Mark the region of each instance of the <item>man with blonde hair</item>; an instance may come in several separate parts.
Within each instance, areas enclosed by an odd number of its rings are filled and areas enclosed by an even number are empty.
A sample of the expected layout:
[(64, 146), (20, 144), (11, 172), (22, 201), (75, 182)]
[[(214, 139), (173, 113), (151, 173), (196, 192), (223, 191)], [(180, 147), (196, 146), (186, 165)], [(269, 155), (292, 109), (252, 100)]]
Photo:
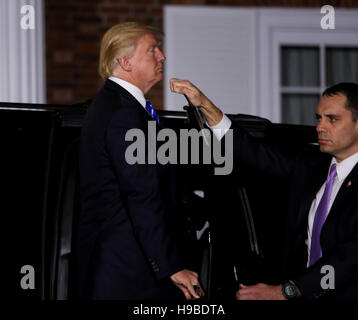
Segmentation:
[[(93, 101), (89, 109), (82, 128), (80, 151), (80, 170), (82, 214), (80, 219), (77, 264), (80, 299), (155, 300), (183, 298), (180, 288), (187, 299), (200, 297), (195, 291), (193, 286), (199, 286), (197, 273), (184, 269), (176, 235), (176, 210), (175, 175), (171, 167), (157, 164), (128, 164), (125, 157), (127, 147), (133, 142), (125, 139), (128, 130), (135, 128), (147, 135), (149, 122), (154, 120), (159, 129), (159, 120), (153, 107), (144, 96), (156, 83), (162, 79), (164, 56), (159, 46), (162, 35), (156, 28), (138, 23), (124, 23), (115, 26), (108, 30), (102, 39), (99, 66), (99, 72), (105, 80), (105, 84)], [(144, 150), (149, 149), (146, 136)]]

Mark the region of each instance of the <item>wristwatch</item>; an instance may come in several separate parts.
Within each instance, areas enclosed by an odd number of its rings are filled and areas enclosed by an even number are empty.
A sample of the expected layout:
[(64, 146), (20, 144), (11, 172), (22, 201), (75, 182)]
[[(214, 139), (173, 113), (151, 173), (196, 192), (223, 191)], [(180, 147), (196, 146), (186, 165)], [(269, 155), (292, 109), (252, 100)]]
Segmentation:
[(282, 286), (282, 293), (285, 298), (289, 300), (297, 297), (298, 293), (298, 289), (295, 284), (288, 281), (286, 282), (284, 282)]

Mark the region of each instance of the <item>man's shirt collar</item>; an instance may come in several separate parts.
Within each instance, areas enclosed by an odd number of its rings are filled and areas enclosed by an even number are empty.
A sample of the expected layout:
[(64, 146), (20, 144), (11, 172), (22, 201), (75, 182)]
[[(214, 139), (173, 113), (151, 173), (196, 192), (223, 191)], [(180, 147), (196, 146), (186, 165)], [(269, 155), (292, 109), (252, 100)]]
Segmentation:
[(336, 165), (337, 173), (337, 177), (339, 181), (343, 181), (349, 174), (352, 170), (354, 166), (358, 163), (358, 152), (354, 154), (345, 159), (339, 163), (337, 163), (337, 161), (334, 156), (332, 159), (331, 164), (331, 166), (334, 162)]
[(112, 76), (108, 78), (108, 79), (116, 83), (122, 87), (130, 93), (145, 109), (146, 106), (146, 100), (142, 91), (136, 86), (122, 79)]

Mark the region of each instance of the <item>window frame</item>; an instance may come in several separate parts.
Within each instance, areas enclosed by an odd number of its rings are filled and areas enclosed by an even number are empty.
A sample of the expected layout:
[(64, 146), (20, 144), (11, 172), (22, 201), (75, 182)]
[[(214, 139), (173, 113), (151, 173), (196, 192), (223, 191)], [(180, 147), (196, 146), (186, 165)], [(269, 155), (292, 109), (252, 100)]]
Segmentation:
[[(320, 28), (320, 21), (324, 15), (320, 13), (320, 8), (314, 9), (259, 9), (259, 29), (258, 27), (259, 48), (258, 62), (261, 67), (258, 85), (260, 94), (258, 98), (258, 115), (269, 119), (274, 122), (281, 122), (281, 96), (282, 92), (281, 79), (281, 46), (318, 46), (320, 50), (320, 80), (325, 79), (325, 47), (357, 47), (358, 43), (358, 9), (335, 9), (335, 30), (331, 29), (325, 30)], [(305, 93), (317, 93), (321, 94), (325, 88), (325, 84), (321, 80), (319, 88), (306, 89)], [(299, 90), (293, 88), (292, 91), (298, 92)]]

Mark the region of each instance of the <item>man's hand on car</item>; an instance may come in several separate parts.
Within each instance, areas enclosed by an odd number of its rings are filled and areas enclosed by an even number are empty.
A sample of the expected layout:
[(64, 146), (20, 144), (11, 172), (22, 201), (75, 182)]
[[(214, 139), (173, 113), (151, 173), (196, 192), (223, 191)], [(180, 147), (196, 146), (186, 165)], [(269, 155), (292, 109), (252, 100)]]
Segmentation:
[(215, 126), (220, 122), (223, 117), (222, 111), (215, 106), (198, 88), (189, 81), (175, 78), (171, 78), (170, 81), (170, 88), (172, 92), (178, 93), (186, 95), (186, 96), (195, 107), (199, 107), (205, 117), (207, 122), (209, 126)]
[[(184, 294), (186, 299), (189, 300), (194, 298), (195, 299), (199, 299), (202, 295), (203, 297), (204, 293), (201, 288), (198, 279), (198, 274), (195, 272), (185, 269), (184, 269), (180, 271), (170, 276), (170, 277), (173, 282)], [(199, 293), (198, 295), (195, 291), (194, 285), (195, 286), (199, 287)]]

